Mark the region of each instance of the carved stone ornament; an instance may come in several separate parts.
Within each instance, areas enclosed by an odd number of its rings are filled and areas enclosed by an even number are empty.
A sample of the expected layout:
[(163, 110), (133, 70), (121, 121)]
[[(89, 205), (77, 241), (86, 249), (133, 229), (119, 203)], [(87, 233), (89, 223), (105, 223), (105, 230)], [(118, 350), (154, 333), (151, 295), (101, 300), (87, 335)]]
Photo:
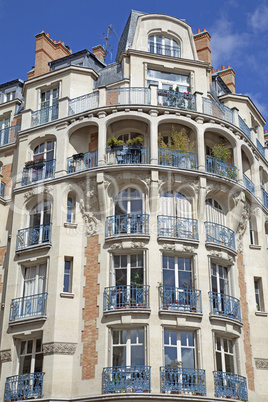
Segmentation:
[(222, 252), (216, 250), (212, 250), (210, 254), (211, 254), (211, 256), (215, 257), (222, 258)]
[(151, 177), (150, 174), (140, 174), (136, 176), (138, 177), (137, 178), (144, 182), (147, 186), (149, 186), (151, 181)]
[(80, 205), (80, 209), (85, 225), (85, 235), (90, 236), (96, 234), (97, 230), (98, 221), (94, 214), (98, 212), (99, 208), (97, 194), (98, 194), (97, 187), (96, 178), (90, 178), (81, 181), (77, 184), (79, 184), (83, 192), (84, 198), (85, 199), (81, 198), (79, 203)]
[(29, 191), (27, 191), (24, 195), (24, 197), (26, 200), (30, 198), (35, 195), (35, 191), (33, 189)]
[(131, 248), (134, 249), (138, 249), (143, 248), (145, 247), (145, 243), (143, 242), (132, 242), (131, 244)]
[(49, 343), (43, 344), (43, 351), (44, 355), (51, 355), (55, 354), (59, 355), (72, 355), (75, 353), (77, 345), (76, 343), (55, 342), (54, 342)]
[(0, 361), (1, 363), (10, 362), (11, 360), (11, 350), (3, 350), (1, 351), (0, 352)]
[(113, 243), (110, 248), (113, 250), (116, 249), (122, 249), (123, 247), (123, 246), (122, 242), (117, 242), (119, 243)]
[(162, 243), (162, 247), (165, 251), (166, 250), (174, 251), (175, 249), (175, 244), (164, 243), (163, 245)]
[(193, 253), (194, 251), (194, 247), (187, 245), (183, 245), (183, 251)]
[(238, 237), (237, 246), (238, 252), (242, 253), (243, 251), (243, 237), (246, 230), (249, 218), (250, 211), (250, 207), (248, 203), (245, 203), (241, 214), (241, 218), (238, 225), (237, 232)]
[(255, 359), (255, 365), (257, 369), (263, 369), (268, 370), (268, 359), (256, 358)]

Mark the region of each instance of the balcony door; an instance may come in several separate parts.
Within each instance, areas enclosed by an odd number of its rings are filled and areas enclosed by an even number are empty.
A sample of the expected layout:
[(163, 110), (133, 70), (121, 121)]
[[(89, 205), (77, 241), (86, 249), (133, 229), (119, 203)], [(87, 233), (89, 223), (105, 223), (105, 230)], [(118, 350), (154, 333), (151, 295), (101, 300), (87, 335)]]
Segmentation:
[(234, 363), (234, 352), (233, 341), (230, 339), (223, 338), (216, 336), (215, 339), (216, 362), (216, 370), (222, 372), (234, 373), (235, 372)]
[(173, 217), (191, 218), (192, 216), (192, 210), (190, 201), (186, 198), (183, 194), (176, 191), (168, 191), (164, 193), (163, 193), (161, 197), (161, 214)]
[(227, 304), (226, 306), (227, 301), (224, 295), (229, 295), (228, 271), (226, 267), (213, 263), (211, 265), (211, 286), (213, 294), (212, 293), (213, 312), (218, 313), (228, 311)]
[(1, 120), (0, 121), (0, 146), (3, 145), (8, 144), (9, 142), (9, 135), (10, 129), (9, 131), (10, 123), (10, 118), (6, 118)]
[(50, 231), (51, 215), (52, 201), (45, 201), (37, 204), (35, 206), (30, 212), (29, 228), (28, 239), (28, 246), (30, 245), (39, 244), (44, 242), (48, 242), (50, 238)]
[(124, 330), (126, 329), (118, 330), (113, 330), (112, 335), (112, 367), (137, 366), (145, 366), (145, 352), (144, 329), (142, 328), (137, 329), (132, 329)]
[[(31, 373), (37, 373), (42, 372), (43, 357), (42, 348), (42, 338), (36, 339), (23, 340), (20, 342), (19, 365), (19, 375)], [(26, 385), (29, 386), (29, 384)]]
[(53, 177), (54, 171), (53, 167), (55, 156), (55, 141), (47, 141), (40, 144), (34, 148), (33, 155), (33, 160), (36, 162), (32, 170), (32, 181), (36, 181), (45, 179)]
[(178, 367), (178, 362), (182, 362), (182, 368), (188, 368), (192, 369), (196, 367), (195, 349), (195, 341), (193, 332), (180, 332), (169, 330), (164, 330), (164, 344), (165, 366), (168, 367)]
[(192, 273), (192, 269), (191, 258), (176, 257), (168, 256), (163, 255), (163, 287), (173, 287), (183, 289), (190, 289), (193, 287), (192, 280), (193, 276)]
[(216, 200), (212, 198), (208, 198), (206, 201), (206, 219), (209, 223), (210, 222), (225, 226), (225, 215), (224, 211), (222, 207)]
[(29, 316), (33, 316), (44, 313), (44, 305), (45, 301), (44, 294), (46, 290), (46, 264), (41, 264), (36, 266), (28, 267), (24, 267), (23, 278), (23, 288), (21, 308), (22, 308), (21, 315), (24, 317)]
[(115, 233), (138, 233), (142, 232), (143, 228), (143, 222), (142, 218), (143, 210), (143, 197), (142, 193), (138, 190), (134, 188), (128, 188), (118, 193), (115, 199), (114, 205), (115, 225)]
[[(42, 124), (47, 122), (53, 120), (57, 119), (58, 115), (58, 104), (59, 92), (59, 88), (54, 88), (54, 89), (46, 91), (41, 92), (41, 102), (40, 107), (41, 111), (40, 118), (40, 123)], [(50, 110), (50, 107), (52, 107), (52, 110)]]

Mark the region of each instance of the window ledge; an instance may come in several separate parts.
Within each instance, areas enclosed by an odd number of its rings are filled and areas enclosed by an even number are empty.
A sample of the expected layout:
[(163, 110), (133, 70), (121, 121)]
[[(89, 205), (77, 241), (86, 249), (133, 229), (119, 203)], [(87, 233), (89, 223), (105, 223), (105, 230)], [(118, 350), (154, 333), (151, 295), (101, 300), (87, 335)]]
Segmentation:
[(69, 228), (77, 228), (78, 225), (76, 223), (66, 222), (64, 223), (64, 227)]
[(74, 294), (72, 293), (65, 292), (61, 292), (60, 295), (60, 297), (72, 299), (74, 298)]
[(39, 250), (42, 249), (51, 248), (52, 246), (52, 245), (49, 241), (48, 243), (44, 243), (38, 244), (31, 246), (29, 246), (19, 250), (16, 250), (16, 254), (27, 253), (27, 252), (31, 252), (37, 249)]
[(260, 311), (256, 311), (255, 314), (257, 316), (267, 317), (268, 315), (268, 313), (266, 312)]
[(261, 246), (259, 245), (249, 245), (250, 250), (251, 249), (260, 250), (261, 248)]
[(46, 321), (47, 319), (47, 315), (41, 315), (43, 316), (39, 316), (27, 317), (21, 318), (14, 321), (9, 322), (9, 326), (15, 326), (23, 324), (25, 325), (26, 324), (34, 322), (39, 322)]

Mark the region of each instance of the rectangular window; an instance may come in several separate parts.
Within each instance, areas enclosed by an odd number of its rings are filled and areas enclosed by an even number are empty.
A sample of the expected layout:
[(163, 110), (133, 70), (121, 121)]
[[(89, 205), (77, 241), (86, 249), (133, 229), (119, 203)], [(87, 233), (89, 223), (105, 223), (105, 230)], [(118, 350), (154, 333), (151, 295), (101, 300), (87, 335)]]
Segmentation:
[(114, 265), (114, 280), (115, 286), (138, 285), (144, 285), (144, 273), (143, 254), (133, 254), (131, 255), (114, 255), (113, 259)]
[(32, 373), (42, 372), (43, 355), (42, 350), (42, 338), (36, 339), (23, 340), (20, 342), (19, 371), (19, 375), (23, 374)]
[(66, 257), (64, 261), (64, 273), (63, 288), (63, 292), (66, 293), (71, 293), (72, 291), (72, 273), (73, 259), (69, 257)]
[(234, 360), (234, 344), (233, 340), (229, 339), (223, 338), (216, 336), (215, 339), (216, 364), (216, 370), (218, 371), (231, 373), (235, 373)]
[(169, 330), (164, 330), (164, 346), (165, 362), (165, 366), (173, 367), (177, 367), (181, 364), (183, 368), (196, 368), (195, 345), (195, 337), (193, 332), (180, 332)]
[(166, 286), (171, 287), (191, 289), (194, 288), (193, 280), (192, 267), (192, 262), (191, 258), (177, 257), (163, 255), (163, 286), (166, 287)]
[(130, 366), (144, 366), (145, 362), (144, 329), (142, 328), (136, 328), (138, 329), (120, 330), (113, 330), (112, 335), (112, 363), (113, 367)]
[(262, 284), (262, 280), (263, 279), (254, 277), (254, 286), (255, 294), (256, 310), (259, 311), (264, 311), (263, 295)]
[(11, 92), (6, 93), (6, 100), (7, 102), (12, 100), (15, 99), (15, 91), (11, 91)]

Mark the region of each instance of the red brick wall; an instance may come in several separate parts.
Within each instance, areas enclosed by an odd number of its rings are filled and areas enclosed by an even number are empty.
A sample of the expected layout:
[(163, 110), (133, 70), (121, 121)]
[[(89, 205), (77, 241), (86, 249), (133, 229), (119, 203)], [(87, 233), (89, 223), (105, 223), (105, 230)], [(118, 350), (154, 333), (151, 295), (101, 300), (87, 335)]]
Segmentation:
[(98, 275), (100, 271), (98, 260), (98, 256), (100, 252), (100, 247), (98, 237), (97, 235), (87, 238), (87, 246), (85, 250), (86, 263), (84, 271), (85, 279), (85, 284), (83, 294), (85, 305), (82, 316), (84, 323), (84, 330), (82, 331), (83, 353), (81, 356), (80, 364), (82, 367), (82, 380), (93, 379), (95, 378), (95, 366), (98, 360), (98, 355), (96, 349), (96, 342), (98, 339), (98, 331), (96, 323), (99, 313), (99, 308), (97, 305), (97, 297), (99, 293)]
[(89, 145), (89, 151), (93, 151), (98, 149), (98, 134), (96, 133), (94, 134), (92, 134), (91, 137), (91, 141)]
[(210, 64), (211, 64), (211, 59), (210, 40), (210, 36), (208, 32), (206, 31), (195, 36), (194, 37), (195, 44), (197, 52), (197, 53), (199, 60), (201, 60)]
[[(10, 192), (11, 183), (10, 176), (11, 178), (11, 173), (13, 166), (13, 164), (9, 164), (7, 165), (3, 165), (2, 168), (2, 174), (3, 176), (1, 180), (2, 180), (2, 182), (6, 184), (5, 189), (5, 196), (7, 196)], [(14, 154), (12, 153), (9, 153), (5, 154), (5, 157), (11, 156)]]

